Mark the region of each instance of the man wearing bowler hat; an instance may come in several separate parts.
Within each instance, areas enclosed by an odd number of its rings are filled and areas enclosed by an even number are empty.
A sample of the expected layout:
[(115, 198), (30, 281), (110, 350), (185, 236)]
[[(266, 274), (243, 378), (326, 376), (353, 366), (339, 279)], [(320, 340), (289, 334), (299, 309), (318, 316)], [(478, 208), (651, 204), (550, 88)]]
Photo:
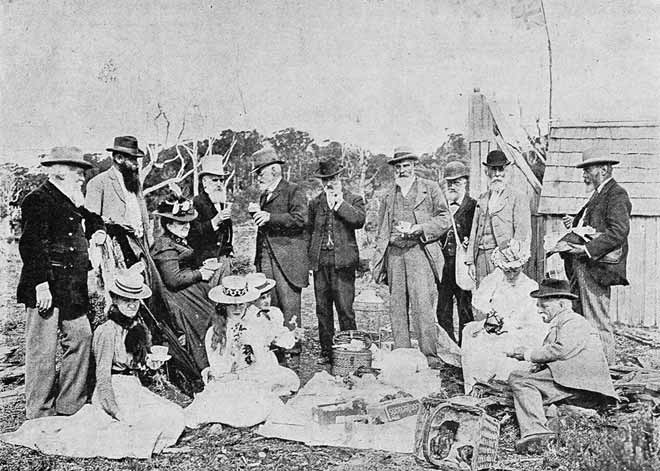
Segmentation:
[(508, 380), (512, 389), (516, 414), (522, 438), (516, 443), (516, 451), (520, 453), (541, 451), (547, 442), (555, 439), (557, 435), (548, 428), (543, 406), (551, 404), (586, 392), (617, 399), (611, 379), (598, 332), (581, 316), (572, 310), (572, 302), (577, 296), (573, 294), (567, 281), (547, 278), (542, 281), (538, 290), (533, 291), (529, 294), (537, 300), (537, 312), (550, 327), (541, 347), (531, 349), (516, 347), (508, 356), (533, 363), (531, 370), (519, 370), (511, 373)]
[[(84, 170), (92, 167), (83, 157), (82, 151), (76, 147), (56, 147), (39, 162), (46, 170), (48, 180), (26, 196), (21, 205), (22, 217), (22, 233), (19, 245), (19, 250), (23, 264), (17, 291), (17, 301), (26, 305), (25, 360), (26, 418), (30, 419), (54, 415), (73, 415), (86, 403), (88, 393), (87, 383), (92, 333), (87, 315), (89, 309), (87, 279), (90, 263), (88, 255), (88, 238), (95, 244), (103, 244), (106, 237), (104, 224), (100, 216), (85, 209), (82, 188), (84, 180)], [(55, 368), (59, 329), (63, 352), (58, 379)]]
[(593, 193), (585, 206), (573, 217), (565, 216), (563, 222), (568, 229), (575, 227), (592, 227), (596, 233), (583, 245), (572, 245), (570, 250), (563, 254), (567, 274), (570, 280), (573, 292), (579, 297), (575, 307), (599, 332), (608, 363), (613, 364), (615, 359), (615, 344), (609, 310), (611, 286), (630, 284), (626, 278), (626, 265), (628, 250), (628, 238), (632, 206), (627, 192), (612, 177), (612, 166), (619, 163), (606, 149), (597, 147), (586, 150), (582, 153), (582, 162), (575, 166), (582, 169), (584, 182)]
[(437, 354), (436, 306), (437, 298), (437, 285), (441, 281), (444, 265), (444, 260), (440, 238), (450, 227), (447, 207), (442, 196), (440, 186), (435, 182), (415, 176), (415, 164), (419, 160), (410, 147), (397, 147), (392, 158), (387, 162), (395, 168), (395, 184), (390, 187), (380, 207), (378, 228), (372, 262), (372, 272), (374, 281), (388, 285), (390, 290), (392, 331), (394, 336), (395, 348), (411, 348), (410, 330), (411, 326), (417, 335), (421, 352), (426, 356), (430, 367), (440, 366), (441, 361)]
[[(256, 175), (261, 192), (259, 210), (254, 213), (253, 220), (258, 227), (256, 245), (255, 264), (257, 271), (276, 281), (276, 286), (272, 293), (272, 304), (283, 311), (286, 326), (293, 330), (301, 327), (301, 290), (309, 284), (309, 269), (306, 232), (308, 213), (306, 196), (299, 186), (282, 178), (282, 166), (284, 162), (276, 153), (274, 149), (268, 147), (253, 153), (254, 165), (252, 172)], [(300, 358), (300, 345), (298, 342), (290, 352), (293, 368)]]
[[(467, 246), (476, 204), (475, 200), (466, 194), (469, 175), (469, 171), (465, 164), (459, 161), (452, 161), (447, 164), (444, 177), (446, 184), (446, 198), (449, 204), (449, 208), (455, 222), (457, 233), (455, 235), (453, 225), (446, 234), (442, 236), (440, 241), (442, 245), (445, 262), (442, 279), (438, 289), (438, 299), (437, 316), (439, 324), (446, 330), (450, 337), (460, 343), (462, 330), (465, 324), (473, 320), (471, 305), (471, 292), (461, 289), (456, 282), (456, 254), (457, 246)], [(459, 324), (458, 337), (454, 334), (453, 311), (454, 298), (456, 300)]]
[(311, 268), (314, 273), (314, 285), (321, 351), (320, 364), (329, 364), (331, 356), (334, 333), (334, 323), (333, 304), (337, 311), (340, 330), (356, 330), (355, 315), (352, 307), (355, 294), (355, 274), (359, 259), (358, 247), (355, 235), (356, 230), (362, 228), (365, 222), (365, 204), (363, 198), (344, 189), (340, 176), (344, 169), (335, 159), (319, 161), (319, 168), (314, 176), (320, 179), (323, 191), (309, 203), (309, 222), (311, 229), (311, 236), (309, 246), (309, 257)]
[(508, 185), (507, 173), (510, 162), (502, 150), (494, 150), (488, 153), (484, 166), (488, 187), (487, 191), (480, 195), (477, 201), (469, 241), (467, 262), (471, 276), (476, 280), (477, 289), (482, 279), (492, 272), (495, 268), (490, 259), (493, 251), (497, 247), (502, 250), (508, 247), (510, 241), (514, 239), (518, 241), (523, 249), (529, 252), (531, 244), (531, 220), (530, 201), (525, 195), (516, 191)]

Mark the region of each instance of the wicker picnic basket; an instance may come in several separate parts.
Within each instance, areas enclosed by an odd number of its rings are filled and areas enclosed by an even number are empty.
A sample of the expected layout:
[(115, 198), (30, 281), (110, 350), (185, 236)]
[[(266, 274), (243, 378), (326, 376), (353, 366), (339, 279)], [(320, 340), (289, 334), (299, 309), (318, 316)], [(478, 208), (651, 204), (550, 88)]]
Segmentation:
[[(368, 334), (362, 331), (352, 330), (341, 332), (335, 335), (333, 343), (332, 374), (336, 376), (343, 376), (354, 372), (361, 367), (370, 368), (372, 361), (372, 353), (369, 349), (372, 342)], [(364, 349), (357, 351), (343, 349), (342, 346), (348, 344), (353, 340), (358, 340), (363, 341), (365, 345)]]
[(365, 288), (357, 295), (353, 303), (353, 307), (356, 318), (356, 323), (365, 331), (380, 339), (382, 327), (384, 327), (382, 318), (389, 319), (389, 306), (377, 293), (376, 289), (370, 288)]

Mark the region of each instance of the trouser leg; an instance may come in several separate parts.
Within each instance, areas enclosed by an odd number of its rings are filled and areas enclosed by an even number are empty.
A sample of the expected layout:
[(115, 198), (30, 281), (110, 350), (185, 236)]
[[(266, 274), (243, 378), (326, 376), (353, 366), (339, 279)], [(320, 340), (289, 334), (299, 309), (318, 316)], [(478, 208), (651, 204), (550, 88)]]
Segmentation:
[(437, 358), (437, 338), (436, 321), (437, 283), (428, 258), (421, 247), (411, 247), (404, 256), (404, 262), (406, 266), (406, 280), (410, 303), (409, 317), (418, 338), (421, 352), (431, 359)]
[(349, 268), (332, 268), (332, 294), (334, 302), (338, 315), (339, 326), (341, 331), (352, 330), (356, 330), (355, 314), (353, 308), (353, 304), (355, 296), (355, 269), (351, 267)]
[(332, 351), (332, 346), (334, 334), (334, 321), (329, 273), (333, 267), (321, 266), (318, 270), (314, 272), (314, 288), (316, 303), (316, 313), (318, 321), (319, 331), (319, 338), (322, 355), (330, 355)]
[(468, 323), (474, 320), (472, 312), (471, 302), (472, 296), (471, 291), (466, 291), (455, 285), (455, 290), (454, 295), (457, 302), (457, 308), (459, 323), (458, 343), (460, 344), (462, 340), (462, 334), (464, 326)]
[(476, 285), (477, 289), (483, 279), (488, 275), (493, 272), (495, 268), (491, 261), (491, 256), (494, 249), (479, 249), (477, 255), (475, 262), (476, 281)]
[(59, 312), (59, 308), (53, 308), (46, 319), (40, 316), (37, 308), (26, 308), (26, 326), (25, 341), (26, 345), (25, 360), (25, 383), (26, 405), (26, 419), (32, 419), (55, 414), (55, 398), (54, 394), (55, 378), (55, 360), (57, 345), (57, 336)]
[[(290, 284), (281, 270), (276, 261), (270, 257), (266, 250), (263, 250), (261, 260), (261, 270), (267, 277), (276, 281), (276, 286), (271, 292), (271, 304), (281, 309), (284, 316), (285, 325), (292, 330), (297, 326), (301, 327), (301, 318), (300, 314), (301, 308), (301, 289)], [(291, 326), (291, 321), (295, 318), (295, 322)]]
[(391, 302), (390, 316), (395, 348), (411, 348), (409, 317), (408, 316), (408, 295), (406, 283), (406, 273), (402, 250), (395, 247), (389, 247), (388, 252), (387, 269), (388, 283), (390, 290), (390, 304)]
[(63, 336), (62, 340), (63, 354), (59, 377), (59, 391), (56, 402), (57, 413), (63, 415), (71, 415), (75, 413), (87, 402), (88, 396), (87, 380), (90, 365), (92, 333), (90, 324), (86, 315), (72, 320), (62, 320), (60, 323)]
[(453, 272), (454, 265), (449, 263), (454, 257), (446, 257), (443, 272), (442, 280), (438, 287), (437, 316), (438, 322), (453, 340), (457, 340), (454, 333), (453, 312), (453, 306), (454, 302), (453, 287), (455, 275)]

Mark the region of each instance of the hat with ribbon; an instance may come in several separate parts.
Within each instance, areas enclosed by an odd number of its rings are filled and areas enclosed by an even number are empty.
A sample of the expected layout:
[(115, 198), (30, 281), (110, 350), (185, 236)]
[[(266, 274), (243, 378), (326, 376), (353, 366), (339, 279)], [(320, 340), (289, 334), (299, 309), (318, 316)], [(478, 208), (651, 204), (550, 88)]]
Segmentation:
[(115, 137), (113, 146), (105, 149), (108, 151), (115, 152), (135, 157), (144, 157), (145, 155), (143, 151), (138, 148), (138, 140), (133, 136), (119, 136)]
[(507, 247), (502, 250), (498, 247), (494, 249), (491, 255), (491, 261), (495, 267), (499, 268), (502, 270), (511, 270), (519, 268), (525, 265), (525, 264), (530, 257), (530, 252), (522, 247), (518, 240), (512, 239)]
[(144, 283), (144, 279), (141, 273), (137, 270), (132, 268), (120, 270), (117, 272), (108, 289), (112, 293), (119, 296), (130, 299), (142, 299), (149, 298), (152, 293), (151, 289)]
[(511, 162), (508, 160), (504, 152), (498, 149), (491, 151), (487, 154), (486, 161), (482, 164), (488, 167), (504, 167), (510, 165)]
[(534, 298), (555, 298), (576, 299), (579, 297), (571, 292), (569, 283), (567, 280), (563, 280), (551, 278), (545, 278), (541, 283), (538, 289), (530, 292), (530, 296)]
[(94, 166), (83, 159), (83, 153), (80, 148), (72, 146), (64, 146), (62, 147), (54, 147), (49, 154), (41, 158), (40, 163), (43, 166), (49, 166), (57, 164), (60, 164), (80, 167), (86, 169), (91, 168)]
[(323, 179), (324, 178), (330, 178), (341, 173), (344, 169), (339, 162), (335, 159), (329, 159), (325, 160), (320, 160), (318, 169), (314, 175), (314, 177)]
[(205, 175), (214, 175), (224, 177), (228, 176), (231, 173), (226, 170), (223, 164), (223, 155), (213, 154), (203, 158), (201, 162), (199, 176), (200, 178)]
[(594, 165), (598, 165), (605, 164), (615, 165), (620, 162), (612, 157), (610, 151), (603, 147), (592, 147), (582, 152), (582, 162), (576, 165), (576, 168), (582, 168)]
[(180, 222), (189, 222), (197, 218), (198, 214), (193, 205), (193, 202), (184, 198), (179, 198), (175, 200), (165, 200), (160, 202), (155, 213), (154, 214), (164, 218)]
[(221, 284), (211, 289), (208, 294), (209, 299), (220, 304), (240, 304), (252, 302), (256, 300), (260, 297), (260, 292), (253, 288), (249, 287), (245, 277), (232, 275), (223, 278)]
[(451, 161), (446, 165), (444, 175), (444, 179), (448, 181), (456, 180), (463, 177), (468, 178), (469, 176), (469, 170), (466, 165), (459, 161)]
[(419, 159), (417, 155), (414, 152), (411, 147), (407, 146), (399, 146), (394, 148), (393, 155), (392, 159), (388, 160), (388, 164), (393, 165), (399, 162), (407, 160), (411, 160), (418, 161)]
[(247, 284), (249, 288), (254, 289), (258, 291), (262, 294), (267, 292), (274, 288), (276, 284), (275, 280), (267, 278), (265, 274), (261, 273), (250, 273), (245, 276)]
[(251, 173), (255, 173), (266, 167), (270, 165), (277, 164), (283, 164), (285, 163), (277, 154), (275, 150), (271, 147), (266, 147), (252, 154), (252, 158), (254, 159), (254, 167)]

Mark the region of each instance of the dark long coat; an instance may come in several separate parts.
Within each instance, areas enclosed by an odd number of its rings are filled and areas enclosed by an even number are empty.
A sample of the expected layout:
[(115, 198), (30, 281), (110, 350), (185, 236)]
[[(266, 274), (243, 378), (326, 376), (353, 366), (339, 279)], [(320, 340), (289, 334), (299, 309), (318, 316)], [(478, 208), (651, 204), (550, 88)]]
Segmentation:
[[(471, 231), (473, 218), (476, 206), (476, 200), (466, 194), (461, 204), (454, 215), (455, 222), (458, 233), (458, 237), (461, 242), (466, 238), (469, 238)], [(453, 226), (450, 226), (450, 228), (440, 239), (445, 257), (450, 256), (455, 256), (456, 252), (456, 241), (454, 234)]]
[(191, 227), (187, 240), (189, 244), (195, 251), (195, 260), (199, 266), (206, 259), (232, 255), (233, 251), (233, 236), (232, 232), (233, 228), (231, 218), (221, 222), (216, 230), (213, 229), (211, 221), (218, 213), (218, 211), (211, 201), (207, 193), (203, 191), (193, 199), (194, 206), (199, 216), (191, 222)]

